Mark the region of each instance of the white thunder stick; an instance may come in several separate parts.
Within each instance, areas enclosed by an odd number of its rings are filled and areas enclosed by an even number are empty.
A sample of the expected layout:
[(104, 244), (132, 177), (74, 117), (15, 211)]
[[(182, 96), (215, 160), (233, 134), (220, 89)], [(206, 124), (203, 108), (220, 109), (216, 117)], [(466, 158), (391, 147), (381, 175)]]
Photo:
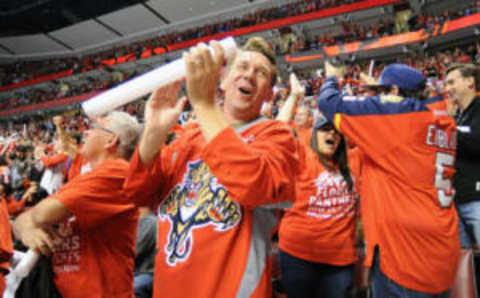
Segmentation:
[(375, 62), (376, 61), (372, 59), (370, 62), (369, 66), (368, 75), (373, 78), (373, 71)]
[[(99, 116), (113, 110), (118, 107), (131, 102), (161, 87), (172, 83), (185, 77), (186, 71), (185, 64), (182, 58), (176, 60), (145, 73), (114, 88), (100, 94), (84, 102), (82, 106), (86, 114), (91, 118)], [(228, 37), (219, 41), (224, 50), (226, 58), (229, 59), (234, 55), (236, 47), (235, 41), (232, 37)]]
[(34, 266), (37, 262), (40, 256), (40, 254), (35, 251), (30, 249), (25, 254), (13, 271), (19, 276), (22, 277), (26, 277), (33, 268)]
[(40, 256), (36, 251), (30, 249), (27, 253), (24, 254), (22, 258), (19, 262), (15, 267), (5, 278), (6, 280), (7, 286), (3, 295), (3, 298), (15, 298), (15, 292), (19, 286), (24, 277), (28, 275), (33, 268), (37, 262)]

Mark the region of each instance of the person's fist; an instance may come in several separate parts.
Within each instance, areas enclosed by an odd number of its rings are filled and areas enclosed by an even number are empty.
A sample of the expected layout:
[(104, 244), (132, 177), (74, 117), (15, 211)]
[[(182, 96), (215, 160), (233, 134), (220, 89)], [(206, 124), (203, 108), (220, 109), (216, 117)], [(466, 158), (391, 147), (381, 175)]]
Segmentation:
[(37, 160), (39, 160), (46, 155), (45, 150), (45, 146), (44, 144), (40, 144), (36, 146), (34, 150), (34, 158)]
[(363, 72), (360, 73), (360, 78), (361, 82), (365, 85), (372, 86), (378, 85), (378, 82), (372, 77), (368, 75)]
[(294, 73), (292, 73), (291, 72), (290, 77), (291, 95), (296, 96), (294, 97), (298, 100), (302, 100), (304, 96), (305, 92), (305, 87), (301, 85), (301, 84)]
[(332, 65), (329, 61), (325, 61), (325, 74), (327, 78), (332, 77), (342, 78), (345, 74), (346, 73), (346, 69), (345, 66), (340, 66), (336, 67)]

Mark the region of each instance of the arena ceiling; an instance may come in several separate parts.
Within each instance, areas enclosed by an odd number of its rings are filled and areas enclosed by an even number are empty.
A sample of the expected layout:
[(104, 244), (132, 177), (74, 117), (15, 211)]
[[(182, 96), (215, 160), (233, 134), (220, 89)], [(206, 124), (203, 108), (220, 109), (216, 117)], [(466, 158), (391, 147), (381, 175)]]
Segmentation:
[(68, 54), (68, 52), (74, 53), (118, 41), (128, 42), (139, 36), (154, 32), (171, 29), (178, 29), (188, 23), (205, 23), (218, 21), (222, 16), (237, 15), (259, 7), (273, 6), (287, 1), (261, 0), (135, 0), (4, 0), (0, 2), (0, 56), (5, 57), (40, 56), (46, 53)]
[(139, 3), (146, 1), (138, 0), (99, 1), (79, 1), (69, 0), (65, 1), (45, 0), (14, 0), (10, 1), (0, 1), (0, 15), (2, 16), (0, 26), (1, 36), (10, 36), (27, 35), (41, 33), (47, 33), (92, 18)]

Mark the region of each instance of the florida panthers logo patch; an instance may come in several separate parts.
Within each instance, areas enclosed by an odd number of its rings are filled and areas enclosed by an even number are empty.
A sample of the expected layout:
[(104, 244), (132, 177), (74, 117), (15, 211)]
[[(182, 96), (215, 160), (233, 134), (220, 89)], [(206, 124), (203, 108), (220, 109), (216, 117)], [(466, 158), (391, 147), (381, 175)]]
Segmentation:
[(188, 163), (187, 170), (181, 183), (176, 185), (162, 203), (159, 209), (159, 216), (161, 220), (168, 220), (171, 226), (168, 235), (168, 241), (164, 248), (167, 257), (166, 262), (171, 266), (175, 266), (177, 262), (181, 262), (187, 260), (193, 248), (194, 241), (192, 231), (199, 228), (209, 226), (214, 226), (216, 231), (225, 231), (235, 226), (241, 219), (241, 208), (237, 203), (229, 199), (227, 192), (223, 185), (219, 184), (216, 177), (211, 174), (206, 164), (200, 160)]

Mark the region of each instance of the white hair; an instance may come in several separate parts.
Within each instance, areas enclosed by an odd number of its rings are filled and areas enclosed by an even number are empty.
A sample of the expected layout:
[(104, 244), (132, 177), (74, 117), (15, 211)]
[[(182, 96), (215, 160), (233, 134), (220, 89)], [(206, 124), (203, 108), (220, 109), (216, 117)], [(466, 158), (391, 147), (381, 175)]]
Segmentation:
[(109, 129), (117, 135), (119, 139), (118, 149), (121, 154), (128, 160), (133, 153), (137, 144), (140, 134), (142, 130), (141, 126), (135, 117), (130, 115), (125, 112), (115, 111), (111, 111), (105, 118), (105, 127)]

